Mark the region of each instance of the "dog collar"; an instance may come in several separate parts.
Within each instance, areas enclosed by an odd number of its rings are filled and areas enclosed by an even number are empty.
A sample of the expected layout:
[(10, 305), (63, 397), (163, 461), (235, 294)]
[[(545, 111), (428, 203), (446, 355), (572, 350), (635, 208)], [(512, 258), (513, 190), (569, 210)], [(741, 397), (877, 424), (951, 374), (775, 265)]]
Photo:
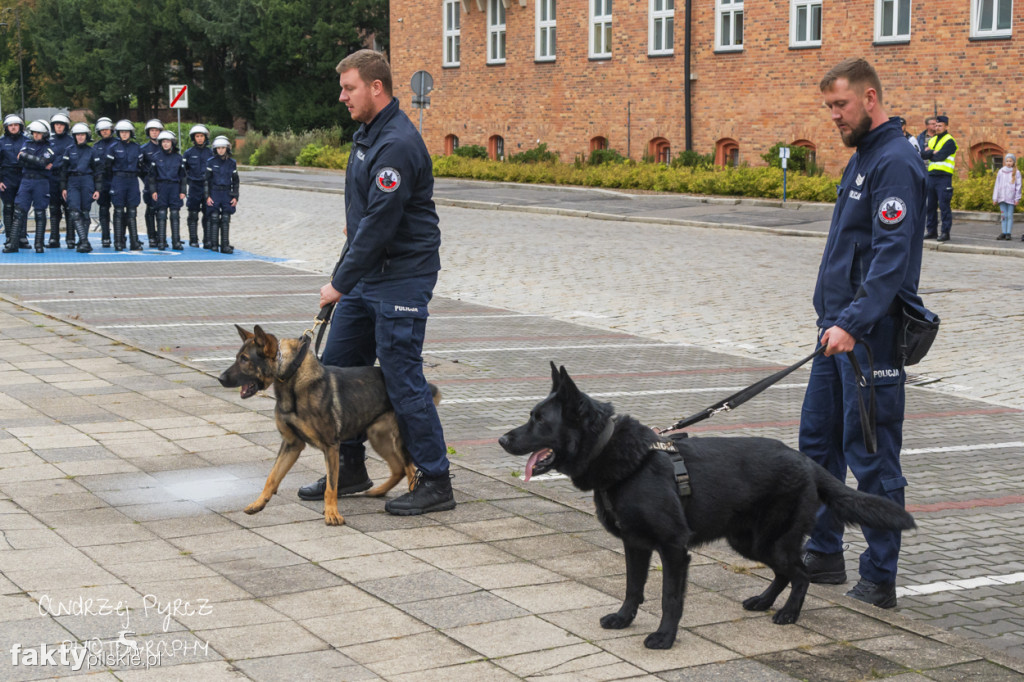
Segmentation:
[(591, 451), (591, 458), (599, 454), (609, 442), (613, 434), (615, 425), (615, 415), (609, 418), (600, 434), (599, 434), (594, 446)]
[(310, 337), (304, 336), (300, 346), (295, 356), (282, 373), (278, 375), (277, 379), (281, 381), (288, 381), (297, 372), (303, 361), (309, 349), (310, 343)]

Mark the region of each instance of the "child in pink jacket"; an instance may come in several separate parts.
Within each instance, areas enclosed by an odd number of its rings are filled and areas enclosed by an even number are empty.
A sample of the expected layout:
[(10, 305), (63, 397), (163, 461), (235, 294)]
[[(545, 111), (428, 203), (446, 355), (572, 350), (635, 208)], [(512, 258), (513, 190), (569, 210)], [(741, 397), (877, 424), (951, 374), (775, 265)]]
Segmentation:
[[(1015, 166), (1016, 156), (1008, 153), (1004, 156), (1003, 165), (996, 174), (996, 179), (993, 192), (993, 203), (999, 206), (1001, 214), (1001, 227), (1002, 231), (996, 240), (1010, 240), (1012, 230), (1015, 206), (1021, 200), (1022, 180), (1021, 172)], [(1024, 234), (1021, 239), (1024, 241)]]

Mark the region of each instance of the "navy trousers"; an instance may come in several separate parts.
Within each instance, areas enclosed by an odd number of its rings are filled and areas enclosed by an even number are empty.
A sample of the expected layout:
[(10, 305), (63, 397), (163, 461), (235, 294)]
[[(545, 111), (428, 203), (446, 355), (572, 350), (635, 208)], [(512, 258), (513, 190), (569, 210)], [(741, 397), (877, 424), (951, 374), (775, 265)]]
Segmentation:
[[(857, 391), (863, 390), (866, 403), (868, 389), (859, 389), (852, 364), (845, 354), (828, 357), (821, 355), (814, 359), (802, 409), (799, 437), (799, 449), (839, 479), (845, 481), (848, 467), (854, 475), (861, 491), (886, 497), (904, 507), (904, 492), (907, 482), (901, 471), (900, 458), (905, 402), (905, 371), (895, 363), (896, 317), (887, 314), (855, 348), (854, 352), (864, 374), (870, 373), (865, 343), (872, 349), (877, 412), (877, 453), (867, 453), (862, 430)], [(860, 577), (875, 583), (891, 583), (895, 581), (901, 540), (901, 532), (863, 527), (863, 532), (869, 548), (860, 557)], [(808, 549), (823, 553), (842, 552), (844, 526), (826, 507), (822, 507), (807, 545)]]
[(927, 180), (926, 225), (926, 234), (931, 235), (936, 234), (937, 220), (936, 209), (941, 215), (941, 234), (950, 234), (952, 222), (951, 201), (953, 191), (951, 174), (944, 173), (940, 176), (928, 174)]
[[(379, 359), (390, 401), (395, 410), (400, 432), (414, 464), (428, 477), (447, 475), (449, 465), (442, 427), (422, 369), (422, 351), (429, 304), (437, 278), (436, 274), (384, 282), (369, 283), (361, 282), (338, 303), (333, 316), (322, 359), (324, 364), (343, 367), (371, 366)], [(363, 438), (341, 444), (342, 457), (361, 459), (364, 453)]]

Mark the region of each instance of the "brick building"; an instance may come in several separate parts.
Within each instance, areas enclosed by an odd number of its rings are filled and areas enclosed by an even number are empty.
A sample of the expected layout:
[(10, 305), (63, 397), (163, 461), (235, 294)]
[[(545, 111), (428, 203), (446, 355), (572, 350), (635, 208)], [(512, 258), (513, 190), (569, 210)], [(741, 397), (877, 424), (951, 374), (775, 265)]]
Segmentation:
[(450, 152), (454, 145), (485, 144), (493, 157), (515, 153), (545, 142), (567, 161), (605, 145), (633, 158), (669, 158), (688, 147), (701, 153), (715, 152), (717, 160), (764, 164), (759, 155), (779, 141), (813, 148), (817, 162), (836, 173), (849, 155), (823, 109), (817, 83), (826, 70), (846, 56), (863, 56), (876, 66), (882, 80), (887, 112), (907, 118), (911, 132), (920, 132), (925, 116), (945, 112), (959, 144), (958, 171), (979, 159), (998, 160), (1005, 151), (1024, 152), (1024, 52), (1019, 34), (1024, 28), (1024, 2), (1008, 0), (639, 0), (612, 4), (612, 0), (391, 0), (391, 53), (397, 96), (409, 107), (411, 73), (425, 69), (435, 78), (430, 107), (424, 113), (423, 135), (432, 153)]

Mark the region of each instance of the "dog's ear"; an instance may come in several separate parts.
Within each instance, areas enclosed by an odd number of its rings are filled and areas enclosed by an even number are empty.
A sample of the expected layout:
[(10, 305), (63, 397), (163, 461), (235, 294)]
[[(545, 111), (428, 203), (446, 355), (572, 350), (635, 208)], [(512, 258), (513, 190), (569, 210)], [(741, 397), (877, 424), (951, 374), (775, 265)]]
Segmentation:
[(557, 390), (559, 394), (568, 397), (574, 397), (579, 394), (579, 391), (573, 380), (572, 380), (564, 366), (561, 366), (558, 371)]
[(550, 365), (551, 369), (553, 391), (557, 389), (560, 379), (559, 373), (558, 369), (553, 361), (550, 361)]
[(256, 325), (254, 329), (254, 338), (255, 342), (259, 348), (262, 355), (268, 358), (275, 358), (278, 351), (278, 342), (275, 336), (264, 332), (260, 326)]
[(254, 334), (236, 324), (235, 325), (236, 329), (243, 342), (247, 341), (255, 336)]

